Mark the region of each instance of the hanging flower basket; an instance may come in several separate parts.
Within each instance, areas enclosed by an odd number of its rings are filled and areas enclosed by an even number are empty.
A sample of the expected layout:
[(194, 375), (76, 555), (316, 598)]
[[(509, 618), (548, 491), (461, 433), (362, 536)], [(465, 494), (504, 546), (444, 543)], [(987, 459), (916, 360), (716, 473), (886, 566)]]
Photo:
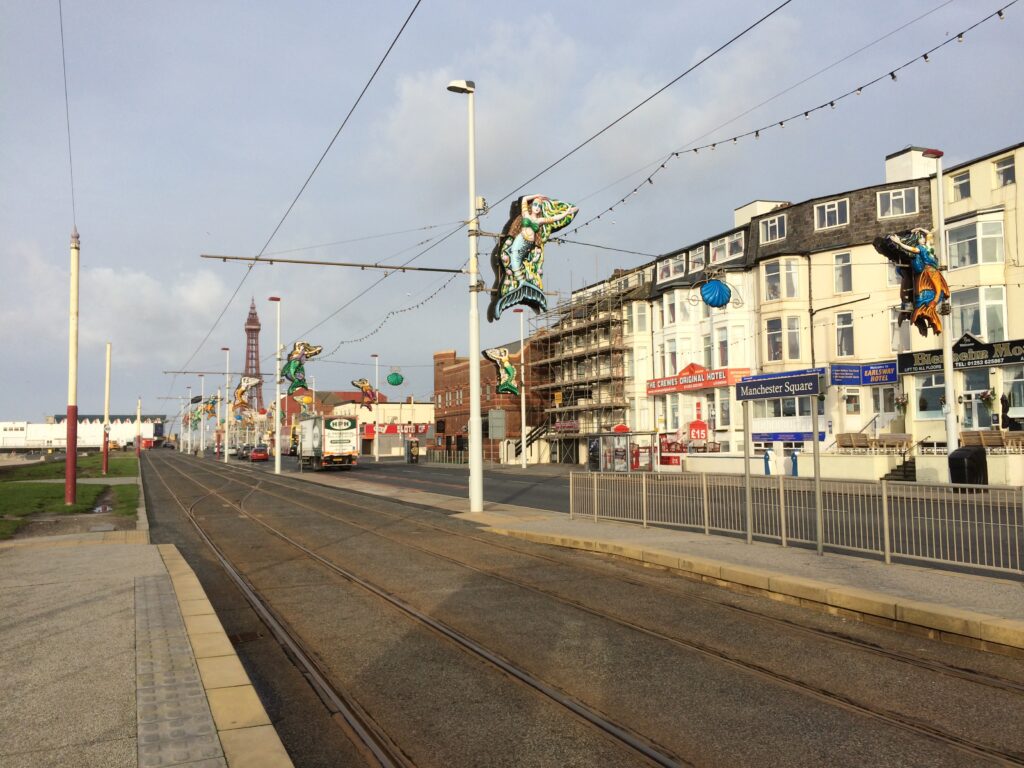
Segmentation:
[(991, 407), (995, 400), (996, 399), (994, 390), (988, 389), (979, 394), (977, 397), (986, 407)]
[(905, 393), (901, 393), (895, 396), (895, 405), (897, 409), (900, 413), (905, 413), (908, 405), (909, 397)]

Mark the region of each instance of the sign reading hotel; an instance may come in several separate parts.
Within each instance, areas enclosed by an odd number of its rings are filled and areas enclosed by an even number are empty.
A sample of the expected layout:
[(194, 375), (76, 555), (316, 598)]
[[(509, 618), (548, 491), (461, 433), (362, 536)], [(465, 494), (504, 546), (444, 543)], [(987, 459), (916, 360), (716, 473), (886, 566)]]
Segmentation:
[(750, 370), (746, 368), (707, 369), (694, 362), (679, 371), (675, 376), (653, 379), (646, 381), (646, 392), (648, 396), (691, 391), (719, 387), (731, 386), (750, 374)]
[[(954, 369), (1011, 365), (1024, 363), (1024, 339), (987, 344), (969, 334), (965, 334), (952, 345)], [(900, 353), (897, 358), (899, 375), (937, 372), (941, 372), (943, 367), (943, 353), (940, 349), (921, 352)]]
[(834, 385), (870, 386), (875, 385), (896, 383), (898, 379), (897, 372), (897, 362), (893, 360), (884, 362), (861, 365), (855, 364), (830, 364), (830, 383)]

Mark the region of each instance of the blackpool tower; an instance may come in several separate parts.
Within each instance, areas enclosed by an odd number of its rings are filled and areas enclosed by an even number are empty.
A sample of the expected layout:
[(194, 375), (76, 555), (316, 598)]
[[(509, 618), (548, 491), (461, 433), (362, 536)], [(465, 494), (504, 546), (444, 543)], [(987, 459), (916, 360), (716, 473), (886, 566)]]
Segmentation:
[[(261, 378), (260, 370), (259, 337), (261, 326), (253, 298), (251, 302), (249, 313), (245, 324), (246, 340), (246, 358), (243, 376)], [(252, 388), (249, 392), (249, 404), (258, 413), (264, 409), (262, 383)]]

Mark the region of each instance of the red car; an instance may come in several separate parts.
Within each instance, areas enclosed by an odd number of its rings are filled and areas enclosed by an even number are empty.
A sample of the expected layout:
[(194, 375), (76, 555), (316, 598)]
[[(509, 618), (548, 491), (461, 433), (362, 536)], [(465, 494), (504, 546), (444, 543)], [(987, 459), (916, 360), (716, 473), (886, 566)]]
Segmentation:
[(269, 461), (269, 451), (267, 445), (256, 445), (251, 451), (249, 455), (250, 462), (263, 461)]

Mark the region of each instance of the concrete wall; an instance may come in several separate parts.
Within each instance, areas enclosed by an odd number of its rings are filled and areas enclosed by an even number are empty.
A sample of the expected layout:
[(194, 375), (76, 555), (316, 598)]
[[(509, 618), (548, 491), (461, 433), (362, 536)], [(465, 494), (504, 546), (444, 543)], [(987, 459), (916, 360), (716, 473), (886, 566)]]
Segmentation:
[[(877, 481), (900, 463), (901, 457), (897, 455), (874, 454), (852, 455), (822, 454), (820, 458), (822, 479)], [(734, 455), (693, 454), (685, 457), (683, 461), (685, 471), (706, 473), (743, 474), (743, 457)], [(813, 477), (813, 454), (809, 451), (800, 454), (798, 458), (798, 477)], [(772, 465), (772, 473), (790, 475), (792, 468), (791, 457), (781, 457), (776, 453)], [(764, 476), (764, 460), (759, 456), (750, 459), (751, 474)]]
[[(990, 485), (1007, 485), (1019, 487), (1024, 486), (1024, 455), (1018, 454), (998, 454), (988, 453), (986, 457), (988, 473), (988, 480)], [(916, 463), (918, 482), (941, 483), (949, 482), (949, 470), (948, 459), (947, 455), (918, 455)]]

